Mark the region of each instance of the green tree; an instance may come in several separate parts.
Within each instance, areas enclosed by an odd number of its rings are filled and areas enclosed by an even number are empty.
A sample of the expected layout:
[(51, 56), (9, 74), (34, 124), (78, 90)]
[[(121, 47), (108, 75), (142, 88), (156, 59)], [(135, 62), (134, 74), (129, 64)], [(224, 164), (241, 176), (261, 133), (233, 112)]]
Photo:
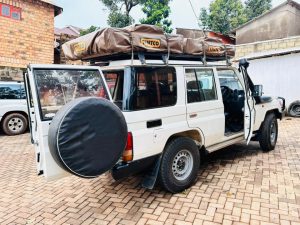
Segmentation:
[(90, 27), (86, 29), (81, 30), (80, 32), (80, 36), (82, 36), (93, 32), (97, 30), (98, 28), (99, 30), (99, 27), (93, 26)]
[(134, 22), (133, 18), (130, 16), (130, 12), (133, 8), (145, 0), (98, 0), (100, 1), (107, 7), (110, 12), (109, 15), (107, 23), (112, 27), (119, 27), (121, 28), (130, 25)]
[(170, 0), (145, 0), (142, 5), (142, 10), (146, 16), (147, 17), (142, 19), (141, 18), (140, 23), (145, 24), (149, 24), (158, 26), (163, 28), (166, 33), (170, 33), (174, 30), (171, 27), (172, 22), (167, 18), (169, 17), (171, 10), (169, 4)]
[(200, 11), (200, 15), (199, 20), (201, 21), (202, 25), (202, 29), (204, 29), (205, 30), (209, 28), (209, 15), (206, 8), (201, 8)]
[(207, 24), (208, 28), (216, 32), (221, 32), (219, 33), (227, 34), (232, 30), (236, 28), (241, 25), (247, 21), (247, 16), (246, 18), (244, 7), (241, 0), (215, 0), (210, 4), (209, 9), (209, 11), (208, 16), (199, 15), (202, 22), (202, 24)]
[(272, 5), (272, 3), (271, 5), (272, 0), (247, 0), (245, 3), (245, 10), (247, 18), (248, 21), (254, 19), (254, 18), (259, 16), (267, 11), (271, 9)]

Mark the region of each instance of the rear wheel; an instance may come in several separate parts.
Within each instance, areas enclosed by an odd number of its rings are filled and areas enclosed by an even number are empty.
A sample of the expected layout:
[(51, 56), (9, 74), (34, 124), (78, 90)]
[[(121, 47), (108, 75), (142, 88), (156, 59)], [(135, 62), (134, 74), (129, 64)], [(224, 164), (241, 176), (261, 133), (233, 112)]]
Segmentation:
[(27, 120), (27, 118), (23, 115), (19, 113), (14, 113), (7, 115), (4, 119), (2, 124), (2, 128), (5, 134), (9, 135), (10, 136), (22, 134), (26, 131), (28, 123)]
[(265, 120), (262, 125), (260, 132), (260, 136), (259, 141), (261, 147), (263, 151), (270, 151), (275, 149), (277, 141), (278, 133), (278, 125), (276, 115), (275, 117), (274, 113), (271, 113), (266, 116)]
[(195, 143), (192, 139), (188, 138), (176, 138), (167, 145), (164, 152), (161, 163), (159, 174), (159, 179), (163, 187), (168, 191), (172, 193), (177, 193), (182, 191), (188, 188), (193, 184), (197, 177), (197, 173), (199, 168), (200, 162), (200, 155), (199, 150)]

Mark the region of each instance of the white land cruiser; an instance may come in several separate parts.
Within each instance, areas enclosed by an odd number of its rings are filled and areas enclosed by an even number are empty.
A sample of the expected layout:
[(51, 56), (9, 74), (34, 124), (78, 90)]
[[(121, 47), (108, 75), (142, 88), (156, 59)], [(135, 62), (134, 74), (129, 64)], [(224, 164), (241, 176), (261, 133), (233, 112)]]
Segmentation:
[(166, 190), (175, 193), (180, 192), (189, 187), (195, 182), (200, 162), (200, 151), (210, 153), (230, 145), (243, 141), (258, 140), (263, 151), (269, 151), (274, 149), (277, 141), (278, 131), (277, 119), (281, 119), (285, 100), (261, 96), (261, 86), (254, 86), (247, 73), (247, 62), (241, 62), (239, 69), (226, 65), (204, 64), (198, 61), (169, 61), (168, 65), (158, 60), (149, 60), (146, 65), (137, 60), (113, 61), (104, 67), (52, 65), (30, 65), (25, 77), (26, 87), (30, 111), (32, 142), (35, 146), (38, 173), (49, 179), (56, 179), (71, 174), (85, 178), (93, 178), (110, 171), (115, 180), (144, 171), (147, 172), (142, 183), (144, 187), (153, 188), (158, 179)]

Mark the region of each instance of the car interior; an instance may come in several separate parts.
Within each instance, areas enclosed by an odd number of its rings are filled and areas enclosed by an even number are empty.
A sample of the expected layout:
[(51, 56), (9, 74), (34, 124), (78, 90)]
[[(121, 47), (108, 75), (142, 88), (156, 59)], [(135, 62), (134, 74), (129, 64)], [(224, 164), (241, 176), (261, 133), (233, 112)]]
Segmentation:
[(224, 107), (225, 121), (225, 136), (229, 136), (239, 132), (243, 131), (244, 127), (244, 112), (245, 92), (240, 82), (235, 74), (234, 70), (223, 69), (225, 70), (218, 70), (219, 77), (221, 88), (223, 100)]

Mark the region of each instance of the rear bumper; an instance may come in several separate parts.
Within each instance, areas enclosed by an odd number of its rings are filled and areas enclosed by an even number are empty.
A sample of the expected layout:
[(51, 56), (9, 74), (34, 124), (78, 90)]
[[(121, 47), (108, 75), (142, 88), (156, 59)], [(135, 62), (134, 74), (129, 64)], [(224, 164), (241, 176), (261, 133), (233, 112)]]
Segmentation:
[(144, 171), (152, 167), (158, 159), (160, 155), (157, 155), (149, 157), (139, 160), (138, 160), (128, 163), (121, 162), (115, 165), (111, 171), (111, 174), (114, 179), (117, 180), (134, 175)]

